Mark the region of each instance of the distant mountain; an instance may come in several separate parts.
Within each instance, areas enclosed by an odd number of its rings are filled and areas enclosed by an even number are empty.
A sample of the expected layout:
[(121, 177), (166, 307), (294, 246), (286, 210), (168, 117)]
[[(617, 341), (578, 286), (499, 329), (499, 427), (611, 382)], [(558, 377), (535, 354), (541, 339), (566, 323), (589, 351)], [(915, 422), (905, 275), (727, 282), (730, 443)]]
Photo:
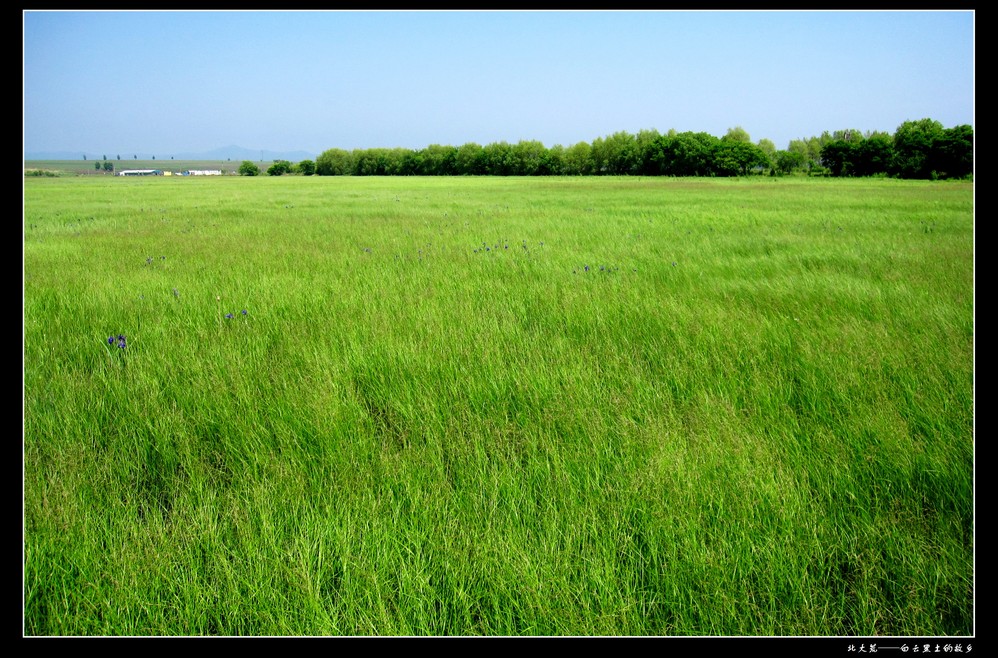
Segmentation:
[(123, 153), (102, 153), (65, 151), (25, 152), (24, 160), (73, 160), (82, 159), (84, 154), (88, 160), (101, 160), (105, 155), (110, 159), (116, 159), (120, 154), (123, 160), (137, 159), (149, 160), (155, 157), (161, 160), (175, 159), (180, 160), (229, 160), (236, 161), (249, 160), (255, 162), (281, 160), (287, 160), (294, 163), (307, 159), (314, 160), (318, 155), (307, 151), (274, 151), (249, 149), (233, 145), (202, 152), (168, 153), (131, 152)]

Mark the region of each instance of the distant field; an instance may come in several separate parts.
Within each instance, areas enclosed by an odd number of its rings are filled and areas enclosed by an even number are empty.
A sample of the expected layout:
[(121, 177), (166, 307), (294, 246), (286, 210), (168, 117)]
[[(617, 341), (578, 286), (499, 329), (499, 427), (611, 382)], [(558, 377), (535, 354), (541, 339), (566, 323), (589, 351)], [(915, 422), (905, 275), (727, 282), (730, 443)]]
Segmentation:
[(24, 632), (29, 635), (381, 635), (966, 636), (974, 633), (974, 189), (964, 182), (792, 179), (231, 177), (208, 179), (26, 178), (24, 182)]
[[(112, 160), (116, 171), (128, 169), (159, 169), (176, 173), (188, 170), (208, 169), (213, 170), (217, 169), (230, 174), (235, 174), (242, 161), (222, 160), (140, 160), (123, 158), (119, 160)], [(85, 160), (28, 160), (23, 162), (25, 170), (34, 169), (57, 172), (67, 175), (111, 176), (113, 172), (98, 171), (94, 169), (95, 160)], [(264, 171), (274, 161), (253, 161)]]

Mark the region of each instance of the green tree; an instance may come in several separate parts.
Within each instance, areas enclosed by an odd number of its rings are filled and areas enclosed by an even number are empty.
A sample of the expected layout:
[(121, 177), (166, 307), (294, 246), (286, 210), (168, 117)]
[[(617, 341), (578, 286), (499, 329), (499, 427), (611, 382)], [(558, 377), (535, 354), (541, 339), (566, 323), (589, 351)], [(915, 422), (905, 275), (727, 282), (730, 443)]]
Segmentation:
[(973, 128), (968, 125), (960, 125), (949, 129), (945, 129), (942, 136), (936, 140), (935, 149), (935, 158), (940, 174), (949, 178), (961, 178), (971, 175), (974, 170), (974, 143)]
[(567, 148), (564, 155), (564, 173), (567, 175), (589, 175), (593, 173), (594, 169), (592, 157), (592, 146), (587, 142), (581, 141)]
[(772, 158), (775, 156), (777, 149), (774, 143), (769, 139), (764, 138), (759, 140), (757, 144), (763, 151), (768, 157)]
[(853, 129), (846, 129), (842, 130), (837, 130), (831, 133), (831, 141), (844, 141), (851, 144), (855, 144), (860, 142), (864, 139), (864, 135), (859, 130)]
[(428, 163), (425, 161), (424, 150), (401, 149), (398, 154), (390, 153), (388, 163), (388, 171), (396, 175), (412, 176), (417, 175), (437, 175), (434, 168), (432, 162)]
[(417, 153), (413, 153), (413, 160), (418, 174), (430, 176), (448, 176), (455, 175), (458, 170), (457, 164), (458, 148), (451, 146), (445, 146), (437, 144), (431, 144)]
[(267, 175), (272, 176), (278, 176), (290, 173), (293, 169), (293, 166), (291, 162), (284, 160), (276, 160), (266, 171)]
[(101, 168), (101, 162), (95, 160), (94, 163), (94, 167), (96, 171), (99, 171)]
[(352, 174), (359, 176), (374, 175), (376, 167), (375, 156), (373, 149), (353, 149), (350, 153), (350, 158), (352, 165)]
[(351, 153), (343, 149), (333, 148), (325, 151), (319, 155), (316, 161), (316, 174), (321, 176), (342, 175), (349, 175), (353, 173), (353, 159)]
[(858, 176), (870, 176), (887, 173), (890, 167), (893, 153), (893, 139), (888, 133), (871, 133), (864, 139), (852, 145), (853, 175)]
[(482, 146), (473, 142), (469, 142), (464, 144), (458, 148), (455, 157), (455, 163), (456, 173), (460, 175), (484, 175), (486, 170), (484, 156), (484, 152)]
[[(636, 136), (625, 131), (618, 131), (604, 139), (602, 143), (603, 152), (599, 155), (604, 167), (604, 173), (611, 175), (635, 175), (640, 173), (642, 162), (642, 154), (639, 148)], [(595, 143), (594, 145), (594, 157), (595, 155)]]
[(384, 175), (392, 176), (407, 175), (414, 175), (418, 173), (419, 158), (417, 153), (410, 149), (399, 147), (384, 150)]
[(636, 142), (638, 166), (638, 173), (644, 175), (651, 175), (653, 171), (650, 157), (652, 153), (652, 146), (656, 139), (660, 138), (660, 133), (655, 129), (644, 129), (639, 131), (636, 137)]
[(561, 152), (560, 146), (558, 149), (550, 149), (544, 148), (540, 151), (539, 160), (535, 174), (544, 176), (551, 175), (559, 175), (562, 169)]
[(238, 170), (239, 175), (246, 176), (255, 176), (259, 175), (260, 171), (259, 167), (254, 163), (252, 161), (244, 160), (239, 167)]
[(354, 165), (354, 174), (362, 176), (382, 176), (389, 175), (389, 171), (394, 159), (390, 149), (384, 148), (371, 148), (369, 149), (355, 149), (352, 153), (352, 158)]
[(801, 154), (804, 162), (804, 168), (808, 170), (815, 166), (818, 166), (820, 162), (820, 153), (821, 145), (820, 140), (816, 137), (812, 137), (807, 139), (801, 139), (791, 140), (788, 147), (788, 151)]
[(609, 169), (609, 149), (605, 142), (605, 138), (599, 137), (592, 141), (589, 153), (589, 157), (591, 164), (591, 173), (595, 175), (605, 175)]
[(311, 176), (315, 174), (316, 169), (316, 165), (314, 161), (307, 159), (300, 162), (296, 165), (296, 172), (305, 176)]
[(513, 152), (513, 147), (507, 141), (501, 141), (488, 144), (483, 148), (486, 171), (486, 175), (497, 176), (505, 176), (514, 175), (514, 172), (516, 164)]
[(777, 149), (774, 143), (770, 139), (763, 138), (758, 141), (757, 146), (763, 153), (767, 161), (765, 168), (772, 170), (775, 166), (775, 157)]
[(773, 158), (774, 168), (776, 172), (782, 175), (788, 175), (796, 171), (802, 170), (806, 168), (807, 160), (805, 154), (799, 151), (791, 151), (790, 149), (776, 152)]
[(740, 126), (736, 126), (732, 128), (729, 128), (726, 134), (720, 139), (727, 142), (737, 142), (751, 144), (751, 139), (749, 133)]
[(720, 176), (748, 175), (756, 171), (769, 169), (770, 165), (769, 159), (760, 147), (750, 142), (735, 140), (725, 140), (722, 137), (714, 151), (713, 173)]
[(515, 175), (525, 175), (529, 176), (544, 175), (547, 164), (545, 156), (546, 150), (541, 141), (531, 140), (522, 140), (512, 147), (511, 158), (513, 162), (512, 168)]
[[(658, 138), (650, 148), (649, 164), (653, 174), (684, 177), (693, 176), (709, 176), (715, 173), (715, 152), (722, 141), (716, 137), (704, 132), (695, 133), (689, 132), (678, 133), (671, 132)], [(728, 141), (732, 144), (737, 142)]]
[(547, 150), (545, 167), (549, 175), (565, 175), (565, 156), (566, 150), (561, 144), (556, 144)]
[(827, 169), (832, 176), (840, 177), (853, 175), (854, 171), (854, 146), (841, 138), (827, 143), (821, 148), (821, 165)]
[(897, 129), (894, 136), (894, 155), (892, 165), (892, 171), (902, 178), (930, 178), (932, 173), (936, 168), (936, 164), (933, 160), (935, 142), (944, 136), (943, 126), (937, 121), (926, 118), (915, 121), (905, 121)]

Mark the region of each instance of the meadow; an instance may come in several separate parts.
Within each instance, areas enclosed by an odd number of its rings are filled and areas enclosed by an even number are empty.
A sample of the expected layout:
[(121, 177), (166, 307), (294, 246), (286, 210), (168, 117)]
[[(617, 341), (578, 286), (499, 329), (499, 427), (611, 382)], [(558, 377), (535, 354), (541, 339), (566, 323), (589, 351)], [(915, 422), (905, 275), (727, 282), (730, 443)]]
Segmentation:
[(974, 633), (974, 199), (972, 183), (859, 179), (473, 178), (284, 177), (24, 179), (23, 242), (23, 628), (25, 635), (968, 636)]

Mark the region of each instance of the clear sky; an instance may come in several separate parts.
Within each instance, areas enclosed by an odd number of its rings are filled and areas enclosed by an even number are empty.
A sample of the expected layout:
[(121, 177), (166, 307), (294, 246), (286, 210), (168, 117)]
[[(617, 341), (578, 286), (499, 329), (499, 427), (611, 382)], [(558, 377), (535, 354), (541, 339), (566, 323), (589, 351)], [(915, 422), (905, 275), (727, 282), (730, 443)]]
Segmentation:
[(706, 132), (719, 137), (739, 125), (757, 142), (765, 137), (784, 150), (791, 140), (842, 129), (894, 132), (903, 121), (932, 118), (947, 127), (974, 123), (974, 13), (970, 11), (396, 11), (28, 11), (23, 12), (24, 151), (131, 152), (164, 154), (205, 151), (231, 145), (276, 151), (403, 147), (540, 140), (546, 147), (592, 141), (619, 131), (634, 133), (646, 129)]

